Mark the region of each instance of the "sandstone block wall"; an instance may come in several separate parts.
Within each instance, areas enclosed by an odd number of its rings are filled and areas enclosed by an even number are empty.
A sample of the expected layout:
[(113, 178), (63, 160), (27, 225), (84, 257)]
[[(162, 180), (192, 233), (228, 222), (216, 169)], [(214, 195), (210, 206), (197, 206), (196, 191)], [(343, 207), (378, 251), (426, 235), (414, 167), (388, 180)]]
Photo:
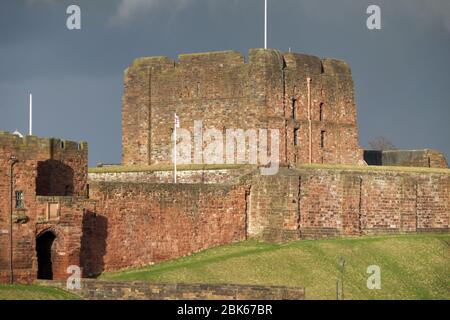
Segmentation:
[[(122, 112), (123, 165), (171, 163), (173, 119), (175, 111), (180, 118), (182, 128), (187, 129), (194, 135), (194, 121), (202, 120), (204, 129), (214, 128), (223, 133), (228, 129), (278, 129), (280, 134), (280, 163), (310, 163), (309, 150), (311, 146), (311, 163), (341, 163), (354, 164), (362, 161), (362, 152), (359, 147), (353, 84), (349, 67), (342, 61), (319, 58), (302, 54), (284, 53), (274, 50), (251, 49), (247, 63), (241, 54), (233, 51), (180, 55), (177, 63), (165, 57), (152, 57), (136, 59), (125, 72), (125, 89)], [(235, 153), (244, 154), (249, 150), (244, 148)], [(207, 163), (206, 159), (196, 159), (201, 163)], [(194, 147), (191, 154), (194, 160)], [(206, 146), (208, 141), (203, 141)]]
[[(38, 269), (37, 244), (38, 238), (46, 233), (51, 233), (56, 237), (51, 247), (51, 258), (53, 279), (68, 279), (67, 267), (71, 265), (80, 266), (80, 248), (82, 233), (82, 220), (84, 212), (85, 200), (64, 199), (60, 197), (38, 197), (33, 210), (36, 215), (32, 215), (29, 213), (14, 213), (13, 218), (13, 278), (16, 283), (30, 283), (38, 277)], [(2, 223), (2, 232), (0, 258), (0, 283), (5, 283), (9, 281), (10, 274), (9, 267), (9, 229), (3, 229), (6, 225)], [(48, 218), (48, 207), (49, 203), (58, 205), (57, 216)]]
[[(223, 284), (173, 284), (138, 282), (110, 281), (102, 281), (83, 279), (81, 290), (74, 291), (85, 299), (94, 300), (303, 300), (305, 297), (305, 288), (278, 286), (235, 285)], [(50, 286), (56, 286), (65, 289), (65, 282), (53, 282), (39, 281), (39, 284)]]
[(81, 260), (86, 276), (133, 266), (139, 266), (183, 256), (218, 245), (244, 240), (249, 237), (278, 242), (300, 239), (313, 239), (334, 236), (356, 236), (376, 234), (423, 232), (449, 232), (450, 191), (450, 174), (438, 171), (371, 170), (354, 167), (344, 168), (306, 167), (299, 169), (281, 168), (278, 174), (273, 176), (261, 176), (258, 170), (240, 178), (238, 184), (166, 184), (98, 182), (91, 184), (91, 196), (98, 201), (95, 211), (84, 218)]
[[(75, 198), (86, 196), (87, 168), (87, 144), (55, 139), (48, 139), (29, 136), (23, 138), (4, 132), (0, 132), (0, 282), (8, 282), (10, 274), (10, 242), (11, 200), (10, 193), (11, 183), (9, 158), (14, 155), (18, 161), (13, 167), (12, 187), (13, 195), (12, 226), (13, 268), (14, 280), (20, 282), (27, 282), (36, 279), (38, 269), (36, 253), (36, 239), (46, 231), (51, 232), (56, 236), (52, 256), (55, 267), (53, 273), (55, 278), (66, 277), (65, 270), (69, 264), (79, 264), (79, 252), (81, 233), (81, 224), (83, 209), (77, 205)], [(16, 207), (15, 191), (23, 191), (23, 207)], [(75, 200), (66, 201), (65, 197)]]
[[(285, 53), (284, 58), (286, 65), (284, 72), (285, 110), (284, 118), (287, 119), (287, 151), (288, 163), (309, 163), (309, 133), (311, 129), (311, 149), (312, 163), (359, 164), (362, 159), (362, 152), (359, 146), (355, 98), (353, 80), (349, 66), (343, 61), (332, 59), (321, 59), (313, 56), (291, 53)], [(297, 131), (297, 147), (294, 142), (294, 131)], [(308, 100), (308, 78), (310, 78), (310, 96)]]
[(244, 185), (160, 184), (116, 183), (90, 183), (91, 197), (98, 200), (96, 210), (84, 218), (81, 260), (85, 275), (97, 274), (103, 271), (109, 271), (134, 266), (140, 266), (186, 255), (211, 247), (246, 239), (246, 199), (247, 189)]
[(278, 175), (270, 177), (253, 176), (248, 213), (248, 236), (275, 241), (282, 241), (287, 239), (316, 238), (331, 236), (355, 236), (371, 234), (422, 232), (449, 232), (450, 196), (450, 174), (392, 171), (343, 170), (333, 169), (308, 169), (294, 170), (282, 169)]

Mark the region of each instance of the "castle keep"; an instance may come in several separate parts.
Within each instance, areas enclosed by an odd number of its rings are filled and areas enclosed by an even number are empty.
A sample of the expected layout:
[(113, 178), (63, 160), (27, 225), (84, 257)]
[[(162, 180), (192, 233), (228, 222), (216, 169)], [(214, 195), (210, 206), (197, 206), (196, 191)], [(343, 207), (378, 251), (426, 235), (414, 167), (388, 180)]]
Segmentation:
[[(281, 165), (308, 163), (358, 164), (362, 162), (362, 151), (359, 146), (353, 83), (349, 66), (342, 61), (292, 53), (284, 53), (274, 50), (251, 49), (246, 63), (242, 54), (233, 51), (180, 55), (177, 63), (165, 57), (138, 58), (125, 72), (125, 90), (122, 113), (122, 125), (123, 165), (136, 165), (169, 164), (172, 160), (172, 146), (173, 114), (178, 113), (182, 127), (194, 132), (194, 121), (202, 121), (205, 128), (214, 128), (224, 132), (228, 129), (278, 129), (280, 134), (279, 161)], [(249, 152), (245, 149), (236, 152)]]
[[(341, 61), (273, 50), (254, 49), (250, 51), (247, 62), (239, 52), (222, 52), (180, 55), (177, 63), (165, 57), (139, 58), (125, 72), (125, 89), (122, 111), (123, 164), (119, 166), (104, 166), (87, 170), (87, 144), (28, 136), (24, 138), (0, 132), (0, 282), (30, 282), (36, 279), (67, 279), (67, 266), (80, 265), (83, 277), (94, 277), (105, 271), (146, 265), (191, 254), (211, 247), (253, 238), (279, 242), (300, 239), (394, 233), (448, 232), (450, 207), (450, 171), (442, 154), (431, 150), (407, 152), (368, 151), (370, 163), (379, 166), (367, 166), (363, 159), (363, 150), (359, 147), (352, 77), (348, 66)], [(275, 129), (280, 133), (279, 171), (274, 175), (261, 175), (258, 166), (247, 165), (189, 166), (179, 168), (178, 183), (173, 183), (172, 160), (173, 113), (179, 114), (182, 128), (194, 132), (194, 121), (202, 121), (203, 128), (252, 130)], [(235, 151), (248, 154), (248, 147)]]

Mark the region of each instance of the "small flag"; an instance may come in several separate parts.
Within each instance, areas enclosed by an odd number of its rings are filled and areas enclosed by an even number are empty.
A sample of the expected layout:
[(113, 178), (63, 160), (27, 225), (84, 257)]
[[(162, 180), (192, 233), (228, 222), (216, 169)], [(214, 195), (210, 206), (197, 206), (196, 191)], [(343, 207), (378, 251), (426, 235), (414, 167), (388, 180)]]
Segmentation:
[(174, 117), (174, 122), (175, 128), (180, 128), (180, 121), (178, 116), (177, 115), (176, 113)]

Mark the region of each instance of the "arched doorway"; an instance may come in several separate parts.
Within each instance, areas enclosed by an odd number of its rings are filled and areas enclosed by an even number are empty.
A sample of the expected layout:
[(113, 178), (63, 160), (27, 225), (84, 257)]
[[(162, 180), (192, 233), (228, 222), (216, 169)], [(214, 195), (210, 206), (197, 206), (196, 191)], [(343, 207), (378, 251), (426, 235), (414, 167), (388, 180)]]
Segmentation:
[(53, 279), (52, 252), (52, 247), (56, 238), (55, 234), (51, 231), (46, 231), (38, 236), (36, 240), (36, 248), (38, 264), (38, 279), (42, 279), (51, 280)]

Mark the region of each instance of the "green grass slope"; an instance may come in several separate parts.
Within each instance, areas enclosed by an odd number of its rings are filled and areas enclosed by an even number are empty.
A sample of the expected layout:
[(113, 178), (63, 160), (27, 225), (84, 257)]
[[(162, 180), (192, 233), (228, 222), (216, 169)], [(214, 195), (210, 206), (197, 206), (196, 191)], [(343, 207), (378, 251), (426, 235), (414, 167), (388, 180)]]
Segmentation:
[(36, 285), (0, 285), (0, 300), (77, 300), (81, 298), (78, 296), (57, 288), (40, 286)]
[[(336, 280), (342, 277), (339, 265), (340, 258), (345, 259), (344, 275), (344, 299), (449, 299), (449, 252), (450, 234), (426, 234), (420, 235), (368, 237), (359, 238), (300, 241), (284, 244), (271, 244), (258, 242), (253, 240), (211, 249), (186, 257), (143, 268), (103, 274), (102, 279), (127, 280), (141, 280), (176, 283), (221, 283), (271, 285), (302, 286), (306, 288), (306, 299), (336, 299)], [(367, 289), (367, 266), (376, 265), (381, 268), (381, 290), (371, 290)]]

